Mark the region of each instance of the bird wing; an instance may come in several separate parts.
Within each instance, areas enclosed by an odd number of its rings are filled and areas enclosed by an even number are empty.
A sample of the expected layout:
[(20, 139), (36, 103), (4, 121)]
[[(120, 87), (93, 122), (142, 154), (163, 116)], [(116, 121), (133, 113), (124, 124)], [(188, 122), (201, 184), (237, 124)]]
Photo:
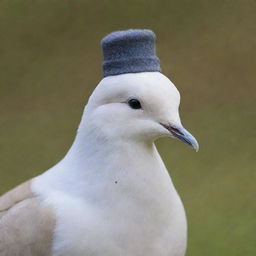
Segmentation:
[(0, 256), (50, 256), (52, 247), (53, 233), (55, 225), (55, 217), (53, 211), (50, 207), (42, 205), (30, 189), (31, 181), (22, 184), (0, 197)]

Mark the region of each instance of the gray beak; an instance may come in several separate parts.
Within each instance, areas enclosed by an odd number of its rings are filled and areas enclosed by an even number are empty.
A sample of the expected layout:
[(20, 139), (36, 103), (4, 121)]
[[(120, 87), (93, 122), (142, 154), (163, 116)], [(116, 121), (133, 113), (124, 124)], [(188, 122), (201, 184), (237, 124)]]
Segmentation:
[(161, 125), (165, 127), (172, 135), (174, 137), (180, 140), (190, 146), (196, 150), (196, 153), (199, 149), (199, 145), (197, 141), (193, 135), (187, 131), (184, 127), (180, 126), (181, 127), (175, 127), (170, 125), (166, 125), (161, 123)]

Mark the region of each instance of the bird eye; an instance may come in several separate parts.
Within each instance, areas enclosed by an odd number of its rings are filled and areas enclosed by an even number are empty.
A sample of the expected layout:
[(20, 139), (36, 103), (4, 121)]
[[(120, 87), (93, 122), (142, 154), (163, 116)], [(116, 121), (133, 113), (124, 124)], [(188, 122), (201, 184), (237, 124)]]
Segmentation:
[(135, 99), (131, 99), (128, 101), (128, 105), (133, 109), (141, 109), (142, 108), (139, 100)]

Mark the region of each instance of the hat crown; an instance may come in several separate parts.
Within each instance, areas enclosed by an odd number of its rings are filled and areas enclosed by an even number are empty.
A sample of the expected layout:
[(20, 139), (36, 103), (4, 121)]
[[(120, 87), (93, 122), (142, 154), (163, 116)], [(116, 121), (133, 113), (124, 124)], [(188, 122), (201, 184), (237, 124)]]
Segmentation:
[(152, 72), (161, 71), (159, 59), (156, 55), (155, 44), (156, 37), (153, 31), (145, 29), (128, 29), (130, 30), (119, 31), (113, 32), (108, 35), (102, 39), (101, 43), (103, 50), (104, 59), (103, 64), (103, 69), (104, 77), (112, 75), (117, 75), (125, 73)]

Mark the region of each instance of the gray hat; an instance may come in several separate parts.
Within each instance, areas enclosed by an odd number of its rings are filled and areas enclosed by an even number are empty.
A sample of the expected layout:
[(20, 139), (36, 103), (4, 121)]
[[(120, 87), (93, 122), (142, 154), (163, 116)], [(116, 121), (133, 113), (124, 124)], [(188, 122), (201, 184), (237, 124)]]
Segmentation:
[(108, 35), (102, 39), (101, 43), (103, 50), (104, 59), (103, 66), (103, 71), (104, 77), (121, 74), (128, 73), (148, 72), (152, 72), (161, 71), (159, 59), (156, 55), (155, 46), (155, 41), (156, 37), (153, 31), (144, 29), (128, 29), (130, 30), (119, 31), (113, 32)]

